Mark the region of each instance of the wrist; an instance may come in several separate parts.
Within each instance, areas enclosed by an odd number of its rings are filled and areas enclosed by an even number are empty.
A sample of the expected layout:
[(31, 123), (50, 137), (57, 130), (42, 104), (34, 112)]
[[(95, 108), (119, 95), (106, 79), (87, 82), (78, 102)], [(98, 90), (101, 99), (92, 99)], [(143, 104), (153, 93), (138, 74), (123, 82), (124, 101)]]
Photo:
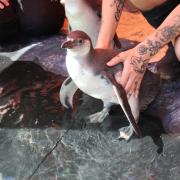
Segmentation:
[(155, 46), (150, 43), (147, 41), (147, 43), (141, 43), (136, 46), (136, 52), (138, 56), (139, 56), (144, 60), (148, 60), (148, 61), (159, 51), (160, 47)]
[(143, 59), (145, 58), (150, 59), (156, 55), (166, 44), (162, 39), (160, 39), (159, 35), (156, 34), (158, 34), (157, 31), (155, 32), (149, 36), (148, 37), (148, 38), (143, 41), (136, 46), (137, 48), (137, 53), (143, 57)]
[(143, 56), (138, 53), (137, 52), (136, 50), (135, 53), (134, 51), (130, 58), (130, 63), (133, 67), (134, 71), (139, 72), (137, 73), (143, 74), (146, 70), (148, 66), (148, 63), (150, 59), (145, 56)]

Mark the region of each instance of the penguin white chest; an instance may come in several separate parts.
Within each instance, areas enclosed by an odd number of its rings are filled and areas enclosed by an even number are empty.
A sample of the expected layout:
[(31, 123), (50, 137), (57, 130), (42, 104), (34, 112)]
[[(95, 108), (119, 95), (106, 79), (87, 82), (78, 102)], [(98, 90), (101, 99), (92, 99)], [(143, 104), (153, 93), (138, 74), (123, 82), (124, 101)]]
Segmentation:
[(83, 91), (85, 93), (95, 98), (100, 99), (106, 99), (112, 102), (116, 101), (114, 100), (112, 99), (116, 99), (115, 96), (112, 86), (111, 82), (103, 75), (99, 74), (97, 75), (90, 69), (85, 68), (85, 67), (76, 60), (72, 58), (68, 58), (67, 56), (66, 61), (66, 65), (70, 76), (73, 80), (79, 89)]

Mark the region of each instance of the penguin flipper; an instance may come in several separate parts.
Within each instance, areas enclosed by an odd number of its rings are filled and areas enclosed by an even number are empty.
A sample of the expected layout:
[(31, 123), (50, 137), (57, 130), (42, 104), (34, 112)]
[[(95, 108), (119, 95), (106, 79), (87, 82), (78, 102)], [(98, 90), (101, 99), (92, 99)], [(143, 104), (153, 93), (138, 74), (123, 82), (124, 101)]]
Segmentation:
[[(111, 81), (113, 88), (114, 91), (118, 101), (129, 122), (130, 124), (130, 128), (132, 128), (138, 137), (139, 136), (141, 135), (140, 130), (138, 126), (132, 113), (131, 108), (128, 101), (125, 90), (124, 89), (121, 85), (117, 83), (113, 76), (109, 73), (105, 73), (108, 79)], [(129, 139), (122, 136), (122, 138), (124, 138), (128, 140)]]
[[(119, 84), (117, 89), (117, 85), (113, 85), (113, 88), (119, 103), (129, 122), (130, 123), (130, 127), (133, 128), (133, 129), (137, 136), (140, 136), (141, 132), (140, 134), (140, 130), (133, 115), (128, 101), (125, 90), (120, 85)], [(127, 139), (128, 141), (128, 138), (124, 138)]]
[(63, 106), (68, 109), (73, 109), (73, 97), (78, 88), (71, 78), (69, 76), (63, 83), (60, 89), (59, 95), (60, 101)]

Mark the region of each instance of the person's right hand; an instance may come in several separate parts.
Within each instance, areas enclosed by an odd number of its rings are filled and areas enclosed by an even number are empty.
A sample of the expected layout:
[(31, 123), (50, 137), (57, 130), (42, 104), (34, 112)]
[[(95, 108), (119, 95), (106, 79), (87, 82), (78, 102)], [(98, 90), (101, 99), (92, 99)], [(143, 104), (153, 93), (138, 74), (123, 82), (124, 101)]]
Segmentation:
[(9, 6), (9, 0), (0, 0), (0, 9), (3, 9), (7, 6)]

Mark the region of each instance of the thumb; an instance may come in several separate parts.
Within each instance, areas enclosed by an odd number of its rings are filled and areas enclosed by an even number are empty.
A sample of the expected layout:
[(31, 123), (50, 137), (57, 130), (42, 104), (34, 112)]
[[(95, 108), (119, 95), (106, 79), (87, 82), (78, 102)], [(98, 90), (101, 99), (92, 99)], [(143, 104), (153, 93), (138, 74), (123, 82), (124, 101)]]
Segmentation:
[(121, 62), (124, 62), (124, 60), (125, 59), (121, 58), (120, 54), (116, 56), (110, 60), (107, 64), (109, 66), (113, 66)]

